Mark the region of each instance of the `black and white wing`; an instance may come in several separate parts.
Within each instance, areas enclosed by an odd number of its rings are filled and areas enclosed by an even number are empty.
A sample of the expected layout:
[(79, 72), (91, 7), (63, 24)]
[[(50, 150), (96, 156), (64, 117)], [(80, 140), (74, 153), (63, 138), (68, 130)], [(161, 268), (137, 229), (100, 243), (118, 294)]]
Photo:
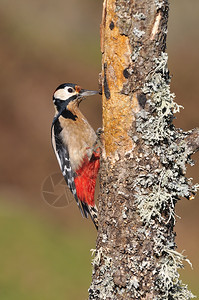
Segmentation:
[(54, 121), (51, 128), (51, 135), (52, 145), (59, 164), (61, 170), (65, 180), (73, 195), (81, 212), (82, 216), (88, 217), (88, 210), (87, 205), (80, 201), (77, 196), (75, 184), (74, 180), (75, 176), (75, 174), (71, 167), (71, 165), (69, 157), (69, 153), (67, 149), (63, 144), (62, 140), (60, 136), (61, 129), (60, 124), (58, 118), (55, 123)]

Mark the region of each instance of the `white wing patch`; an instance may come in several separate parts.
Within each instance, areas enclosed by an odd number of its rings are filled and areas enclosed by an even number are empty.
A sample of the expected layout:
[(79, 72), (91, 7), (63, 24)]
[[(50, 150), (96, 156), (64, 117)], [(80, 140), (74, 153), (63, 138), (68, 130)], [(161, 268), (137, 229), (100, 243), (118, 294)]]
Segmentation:
[(59, 120), (57, 120), (53, 125), (51, 129), (51, 133), (52, 145), (58, 161), (61, 170), (65, 180), (73, 195), (81, 212), (82, 216), (88, 217), (88, 209), (86, 204), (80, 201), (79, 200), (77, 196), (75, 184), (74, 180), (75, 174), (76, 173), (72, 170), (69, 155), (68, 149), (66, 147), (63, 143), (60, 135), (61, 129), (59, 122)]

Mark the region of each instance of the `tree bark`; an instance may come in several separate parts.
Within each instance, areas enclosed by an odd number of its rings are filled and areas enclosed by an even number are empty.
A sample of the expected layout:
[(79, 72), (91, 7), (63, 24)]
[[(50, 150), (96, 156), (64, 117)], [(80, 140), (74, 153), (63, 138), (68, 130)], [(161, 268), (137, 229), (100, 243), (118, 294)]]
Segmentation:
[(184, 132), (180, 129), (176, 129), (173, 124), (173, 114), (179, 111), (179, 107), (174, 101), (174, 95), (170, 93), (170, 79), (167, 64), (166, 43), (168, 12), (169, 8), (167, 0), (105, 0), (103, 6), (103, 13), (101, 27), (102, 77), (103, 122), (104, 132), (102, 138), (104, 146), (102, 156), (100, 177), (99, 214), (99, 228), (97, 240), (95, 257), (93, 261), (93, 277), (89, 292), (89, 299), (188, 299), (194, 296), (179, 279), (178, 268), (182, 267), (185, 258), (176, 251), (174, 226), (175, 222), (175, 204), (180, 197), (193, 198), (198, 186), (192, 185), (190, 179), (185, 177), (186, 163), (191, 163), (190, 155), (199, 150), (199, 130)]

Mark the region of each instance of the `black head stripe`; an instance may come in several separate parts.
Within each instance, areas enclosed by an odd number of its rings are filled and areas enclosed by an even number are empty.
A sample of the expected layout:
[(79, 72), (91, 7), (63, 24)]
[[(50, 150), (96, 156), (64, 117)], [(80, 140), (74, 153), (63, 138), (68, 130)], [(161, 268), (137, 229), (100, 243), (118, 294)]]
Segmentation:
[(75, 100), (78, 96), (79, 95), (74, 95), (68, 98), (69, 99), (64, 100), (57, 98), (56, 99), (53, 95), (53, 100), (54, 104), (57, 108), (58, 112), (59, 111), (62, 109), (67, 108), (67, 106), (71, 101)]
[(58, 112), (56, 116), (54, 117), (52, 125), (52, 127), (65, 110), (67, 110), (67, 107), (69, 103), (77, 98), (77, 95), (74, 95), (72, 96), (66, 100), (65, 101), (55, 98), (53, 98), (54, 102), (55, 106), (56, 105)]
[(60, 89), (64, 89), (66, 87), (71, 87), (75, 89), (76, 84), (70, 83), (64, 83), (60, 85), (56, 88), (55, 92), (56, 91)]

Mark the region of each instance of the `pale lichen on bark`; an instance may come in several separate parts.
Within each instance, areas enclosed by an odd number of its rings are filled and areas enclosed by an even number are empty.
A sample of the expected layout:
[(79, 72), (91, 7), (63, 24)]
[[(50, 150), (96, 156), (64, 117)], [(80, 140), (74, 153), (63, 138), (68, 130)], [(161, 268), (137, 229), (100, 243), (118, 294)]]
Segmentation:
[(179, 197), (192, 198), (198, 187), (185, 177), (186, 163), (193, 163), (189, 156), (199, 149), (198, 129), (187, 132), (175, 128), (173, 124), (173, 114), (179, 111), (180, 106), (175, 103), (174, 96), (170, 91), (170, 79), (167, 64), (166, 43), (168, 12), (168, 0), (161, 1), (105, 0), (101, 28), (103, 112), (104, 138), (104, 146), (100, 176), (101, 189), (99, 197), (99, 227), (96, 250), (96, 255), (93, 261), (93, 278), (89, 293), (89, 299), (190, 299), (194, 296), (179, 279), (178, 268), (181, 268), (186, 258), (176, 251), (174, 226), (175, 222), (175, 205)]

